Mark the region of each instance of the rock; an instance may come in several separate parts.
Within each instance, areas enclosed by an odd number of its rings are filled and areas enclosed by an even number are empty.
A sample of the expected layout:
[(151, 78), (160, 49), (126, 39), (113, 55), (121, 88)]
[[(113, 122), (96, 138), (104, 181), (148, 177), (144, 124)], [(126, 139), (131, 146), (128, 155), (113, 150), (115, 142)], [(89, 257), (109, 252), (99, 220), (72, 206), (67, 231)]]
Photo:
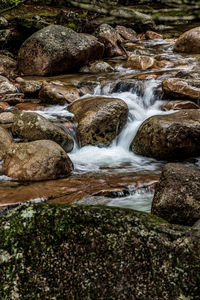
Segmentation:
[(186, 166), (181, 164), (175, 163), (169, 163), (171, 164), (166, 164), (163, 168), (160, 180), (156, 187), (156, 189), (152, 205), (152, 213), (161, 217), (172, 223), (192, 226), (200, 217), (200, 175), (200, 169), (196, 167), (190, 166)]
[(72, 30), (59, 25), (51, 25), (38, 31), (31, 36), (24, 42), (19, 51), (18, 60), (19, 71), (26, 75), (37, 75), (41, 76), (59, 74), (78, 69), (83, 65), (89, 61), (101, 58), (103, 54), (104, 47), (94, 36), (79, 34)]
[(104, 56), (105, 57), (109, 57), (125, 55), (123, 50), (120, 46), (122, 41), (123, 41), (122, 37), (120, 36), (114, 28), (107, 24), (101, 24), (97, 29), (95, 33), (95, 35), (101, 43), (103, 43), (105, 47)]
[(15, 79), (17, 80), (15, 81), (19, 84), (19, 88), (22, 93), (27, 97), (38, 97), (39, 93), (40, 90), (42, 86), (42, 82), (37, 81), (33, 80), (25, 80), (19, 77)]
[(145, 38), (150, 40), (159, 39), (163, 39), (163, 36), (162, 35), (152, 31), (147, 31), (145, 34)]
[(78, 100), (74, 102), (68, 106), (68, 110), (75, 115), (75, 120), (78, 124), (77, 131), (77, 137), (79, 141), (81, 146), (92, 145), (104, 145), (108, 146), (112, 141), (121, 131), (127, 120), (128, 114), (128, 108), (126, 104), (123, 100), (117, 98), (97, 97), (89, 97)]
[(15, 116), (14, 122), (12, 128), (12, 132), (14, 136), (27, 141), (44, 140), (50, 140), (54, 141), (63, 147), (63, 148), (66, 152), (70, 152), (73, 148), (73, 142), (72, 138), (68, 136), (68, 135), (65, 131), (58, 127), (48, 120), (36, 113), (32, 112), (18, 112)]
[(104, 61), (100, 62), (96, 62), (91, 64), (92, 65), (87, 66), (83, 66), (79, 71), (79, 72), (86, 73), (104, 73), (113, 72), (114, 70), (114, 69), (111, 65), (106, 62), (102, 62)]
[(178, 52), (189, 53), (200, 53), (200, 27), (196, 27), (182, 34), (177, 40), (174, 47), (174, 51)]
[(17, 62), (13, 59), (12, 58), (5, 55), (0, 55), (0, 75), (6, 76), (10, 76), (17, 68)]
[(41, 111), (45, 109), (45, 106), (35, 103), (20, 103), (16, 105), (15, 104), (15, 108), (19, 110), (27, 110), (36, 111), (40, 110)]
[(13, 106), (17, 104), (25, 102), (24, 101), (24, 94), (20, 93), (7, 93), (9, 94), (4, 94), (0, 95), (0, 100), (4, 102), (5, 102), (6, 105), (11, 105)]
[(14, 121), (14, 114), (11, 112), (4, 112), (0, 113), (0, 124), (4, 124), (13, 123)]
[(155, 59), (153, 57), (141, 55), (136, 55), (132, 54), (128, 59), (125, 65), (128, 68), (143, 70), (145, 70), (154, 66), (155, 62)]
[(36, 181), (54, 179), (69, 175), (73, 169), (73, 165), (71, 161), (65, 151), (56, 143), (52, 141), (46, 140), (41, 140), (28, 143), (20, 143), (11, 145), (5, 156), (3, 164), (3, 172), (8, 176), (12, 178), (24, 181)]
[(1, 126), (0, 127), (0, 160), (2, 160), (5, 154), (6, 153), (13, 142), (13, 141), (7, 130), (5, 129)]
[(4, 76), (0, 76), (0, 95), (5, 94), (15, 93), (17, 92), (17, 88), (5, 77)]
[(200, 133), (200, 110), (184, 110), (176, 113), (165, 115), (159, 115), (151, 117), (144, 121), (140, 127), (131, 145), (131, 150), (137, 154), (163, 160), (181, 160), (189, 157), (198, 156), (200, 153), (200, 147), (199, 143)]
[(171, 97), (176, 98), (196, 100), (196, 101), (199, 99), (200, 95), (200, 81), (197, 82), (197, 83), (193, 80), (188, 80), (177, 78), (168, 78), (162, 81), (162, 88), (165, 95)]
[(7, 19), (3, 18), (5, 17), (0, 16), (0, 28), (3, 29), (1, 28), (6, 28), (8, 26), (8, 22)]
[(135, 31), (133, 29), (124, 27), (125, 26), (121, 26), (117, 25), (115, 29), (116, 31), (124, 40), (135, 41), (137, 40), (137, 35)]
[(4, 111), (10, 108), (10, 105), (8, 103), (4, 102), (0, 102), (0, 111)]
[(43, 82), (42, 87), (40, 91), (39, 96), (40, 100), (44, 103), (53, 104), (58, 104), (63, 105), (67, 103), (71, 103), (72, 102), (80, 97), (79, 89), (73, 86), (66, 86), (61, 83), (58, 84), (52, 83)]
[(200, 106), (195, 103), (191, 101), (183, 100), (178, 100), (176, 101), (170, 101), (162, 105), (161, 108), (163, 111), (174, 110), (191, 109), (199, 109), (200, 107)]
[(20, 299), (30, 298), (34, 299), (36, 294), (38, 299), (73, 299), (74, 295), (79, 299), (161, 299), (165, 300), (176, 299), (198, 299), (200, 290), (199, 285), (200, 243), (199, 230), (167, 223), (155, 216), (133, 210), (105, 207), (94, 207), (45, 204), (35, 205), (24, 205), (8, 211), (0, 215), (0, 263), (1, 293), (6, 295), (5, 300), (13, 299), (13, 289)]

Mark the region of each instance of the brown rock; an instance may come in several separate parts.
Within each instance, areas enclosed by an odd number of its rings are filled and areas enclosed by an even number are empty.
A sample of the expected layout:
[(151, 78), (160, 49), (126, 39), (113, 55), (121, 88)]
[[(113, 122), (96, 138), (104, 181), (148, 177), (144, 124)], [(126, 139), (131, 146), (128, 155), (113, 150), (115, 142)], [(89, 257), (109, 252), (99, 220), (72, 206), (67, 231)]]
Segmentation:
[(20, 143), (11, 145), (9, 149), (6, 154), (5, 159), (3, 163), (3, 172), (8, 176), (19, 180), (26, 181), (38, 181), (43, 180), (54, 179), (69, 175), (73, 169), (73, 165), (71, 161), (66, 153), (59, 145), (52, 141), (46, 140), (41, 140), (28, 143)]
[(42, 86), (42, 82), (37, 81), (33, 80), (23, 80), (22, 78), (18, 77), (17, 79), (16, 77), (16, 82), (19, 83), (19, 87), (21, 92), (27, 97), (38, 97), (39, 92)]
[(125, 26), (119, 26), (119, 25), (115, 27), (116, 32), (125, 40), (134, 41), (137, 39), (137, 35), (135, 31), (133, 29), (124, 27)]
[(45, 106), (35, 103), (20, 103), (16, 105), (15, 104), (15, 108), (19, 110), (32, 110), (30, 111), (44, 110), (45, 108)]
[(192, 80), (189, 80), (177, 78), (166, 78), (162, 83), (162, 88), (165, 95), (175, 98), (187, 99), (198, 100), (200, 96), (200, 82), (196, 82)]
[(199, 138), (200, 138), (200, 110), (184, 110), (176, 113), (165, 115), (159, 115), (151, 117), (142, 123), (131, 145), (131, 150), (137, 154), (150, 157), (153, 157), (157, 159), (173, 161), (174, 160), (181, 160), (186, 158), (195, 156), (199, 156), (200, 152)]
[(39, 30), (27, 39), (19, 50), (18, 61), (19, 71), (26, 75), (38, 75), (40, 76), (58, 74), (78, 69), (90, 60), (93, 60), (101, 58), (103, 54), (104, 47), (94, 36), (79, 34), (71, 29), (58, 25), (52, 25)]
[(195, 103), (191, 101), (183, 100), (178, 100), (176, 101), (170, 101), (166, 103), (161, 106), (161, 109), (165, 111), (171, 110), (175, 110), (190, 109), (199, 109), (200, 107), (200, 106)]
[(67, 103), (71, 103), (72, 102), (80, 97), (79, 89), (73, 86), (66, 86), (62, 84), (58, 84), (52, 83), (43, 82), (42, 88), (41, 89), (39, 95), (40, 100), (44, 103), (53, 104), (58, 104), (63, 105)]
[(11, 107), (10, 106), (8, 103), (4, 102), (0, 102), (0, 110), (3, 111)]
[(156, 189), (152, 205), (152, 213), (161, 217), (172, 223), (186, 225), (193, 225), (200, 217), (200, 200), (200, 172), (199, 168), (191, 166), (186, 166), (181, 164), (169, 163), (171, 164), (166, 164), (163, 168), (160, 180), (156, 187)]
[(109, 145), (112, 141), (121, 131), (127, 120), (128, 114), (128, 108), (126, 104), (123, 100), (117, 98), (95, 97), (91, 97), (87, 98), (81, 99), (74, 102), (68, 106), (68, 110), (75, 115), (75, 120), (78, 124), (77, 131), (77, 136), (81, 146), (90, 145)]
[(73, 148), (73, 141), (71, 137), (63, 130), (51, 122), (40, 115), (36, 113), (32, 112), (18, 112), (15, 116), (14, 122), (12, 128), (12, 132), (14, 136), (23, 139), (27, 141), (44, 140), (50, 140), (54, 141), (63, 147), (63, 148), (66, 152), (70, 152)]
[(13, 141), (7, 130), (5, 129), (1, 126), (0, 127), (0, 159), (2, 159), (9, 148), (13, 142)]
[(114, 69), (111, 65), (106, 62), (98, 62), (100, 61), (93, 63), (88, 66), (83, 66), (79, 71), (79, 72), (86, 73), (104, 73), (113, 72), (114, 70)]
[(16, 93), (17, 91), (16, 87), (5, 77), (4, 76), (0, 76), (0, 95), (8, 94), (12, 93)]
[(155, 62), (155, 59), (153, 57), (138, 55), (134, 55), (134, 54), (130, 56), (129, 57), (125, 65), (128, 68), (143, 70), (145, 70), (154, 66)]
[(95, 35), (101, 43), (103, 43), (105, 47), (104, 56), (107, 57), (119, 56), (124, 55), (124, 52), (120, 46), (120, 45), (123, 40), (116, 30), (109, 25), (107, 24), (101, 24), (97, 30), (96, 29)]
[(17, 67), (17, 62), (13, 59), (5, 55), (0, 55), (0, 75), (8, 76), (9, 75), (15, 71)]
[(197, 27), (187, 31), (180, 36), (176, 42), (174, 47), (174, 51), (178, 52), (189, 53), (200, 53), (200, 27)]
[(11, 112), (4, 112), (0, 113), (0, 124), (4, 124), (13, 123), (14, 121), (14, 114)]
[(150, 40), (159, 39), (163, 39), (163, 36), (162, 35), (152, 31), (147, 31), (145, 34), (145, 38)]

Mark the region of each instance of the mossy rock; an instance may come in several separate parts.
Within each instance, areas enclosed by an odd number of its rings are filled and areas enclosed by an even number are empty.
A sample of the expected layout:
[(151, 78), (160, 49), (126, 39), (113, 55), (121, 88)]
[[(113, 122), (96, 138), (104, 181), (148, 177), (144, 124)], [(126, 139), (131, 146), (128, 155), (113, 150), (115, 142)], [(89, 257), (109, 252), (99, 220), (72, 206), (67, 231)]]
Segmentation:
[(41, 205), (20, 206), (5, 213), (0, 216), (0, 298), (5, 300), (18, 299), (99, 299), (199, 299), (200, 289), (200, 276), (199, 272), (200, 256), (200, 246), (199, 231), (188, 227), (170, 225), (163, 220), (149, 214), (126, 209), (95, 207), (72, 206), (45, 204)]

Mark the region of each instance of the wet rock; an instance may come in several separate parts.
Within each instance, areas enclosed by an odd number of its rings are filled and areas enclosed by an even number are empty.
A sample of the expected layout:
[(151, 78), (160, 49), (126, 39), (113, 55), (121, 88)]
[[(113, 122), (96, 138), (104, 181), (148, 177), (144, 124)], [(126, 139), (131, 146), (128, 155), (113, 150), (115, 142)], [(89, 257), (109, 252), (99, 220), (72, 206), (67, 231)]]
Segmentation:
[(41, 111), (45, 109), (45, 106), (43, 105), (38, 104), (40, 103), (36, 104), (38, 103), (20, 103), (15, 105), (15, 109), (22, 110), (27, 110), (36, 111), (40, 110)]
[(68, 136), (68, 135), (65, 131), (58, 127), (48, 120), (36, 113), (32, 112), (16, 112), (14, 122), (12, 128), (12, 132), (14, 136), (27, 141), (44, 140), (50, 140), (54, 141), (63, 147), (63, 148), (66, 152), (70, 152), (73, 148), (73, 142), (72, 138)]
[(66, 86), (61, 83), (58, 84), (52, 83), (43, 82), (42, 87), (40, 91), (39, 96), (40, 100), (44, 103), (53, 104), (58, 104), (63, 105), (67, 103), (71, 103), (72, 102), (80, 97), (79, 89), (73, 86)]
[(134, 41), (137, 39), (137, 35), (135, 31), (133, 29), (124, 27), (125, 26), (121, 26), (117, 25), (115, 29), (118, 34), (125, 40)]
[(191, 109), (200, 109), (200, 106), (195, 103), (191, 101), (183, 100), (179, 100), (175, 101), (170, 101), (162, 105), (161, 108), (163, 111), (174, 110)]
[(169, 222), (177, 224), (187, 225), (192, 226), (200, 217), (200, 180), (200, 169), (196, 167), (190, 166), (186, 166), (181, 164), (169, 163), (171, 164), (166, 164), (163, 168), (160, 180), (158, 184), (156, 185), (156, 189), (152, 205), (152, 213), (159, 216), (164, 218)]
[(26, 75), (41, 75), (39, 76), (58, 74), (78, 69), (83, 65), (89, 61), (101, 58), (103, 54), (104, 47), (94, 36), (79, 34), (72, 30), (59, 25), (51, 25), (35, 33), (27, 39), (19, 50), (18, 61), (19, 71)]
[(176, 113), (165, 115), (159, 115), (151, 117), (142, 123), (131, 145), (131, 150), (137, 154), (150, 157), (153, 157), (157, 159), (173, 161), (174, 160), (181, 160), (189, 157), (198, 156), (200, 153), (200, 146), (198, 141), (200, 137), (200, 110), (184, 110)]
[(0, 75), (7, 76), (9, 76), (13, 74), (17, 67), (17, 62), (13, 59), (12, 58), (5, 55), (0, 55)]
[(97, 29), (95, 33), (95, 35), (101, 43), (103, 43), (105, 47), (104, 56), (104, 57), (108, 57), (119, 56), (124, 55), (124, 52), (120, 45), (123, 40), (121, 36), (119, 34), (114, 28), (107, 24), (101, 24)]
[(0, 124), (4, 124), (13, 123), (14, 121), (14, 114), (11, 112), (4, 112), (0, 113)]
[(40, 90), (42, 86), (42, 82), (37, 81), (33, 80), (25, 80), (19, 77), (15, 79), (17, 80), (15, 81), (19, 84), (19, 88), (21, 92), (26, 96), (24, 97), (38, 97), (39, 93)]
[(128, 59), (125, 65), (128, 68), (143, 70), (145, 70), (154, 66), (155, 62), (155, 59), (153, 57), (141, 55), (136, 55), (132, 54)]
[(0, 127), (0, 159), (2, 159), (7, 152), (9, 148), (13, 142), (13, 141), (7, 130), (5, 129), (1, 126)]
[(178, 52), (189, 53), (200, 53), (200, 27), (196, 27), (182, 34), (177, 40), (174, 47), (174, 51)]
[(52, 141), (46, 140), (41, 140), (28, 143), (20, 143), (11, 145), (6, 153), (5, 158), (3, 164), (3, 173), (12, 178), (24, 181), (38, 181), (43, 180), (54, 179), (69, 175), (73, 169), (73, 165), (71, 161), (65, 151), (56, 143)]
[(0, 242), (1, 264), (0, 274), (2, 294), (6, 290), (6, 296), (5, 300), (12, 299), (13, 291), (17, 289), (17, 293), (21, 299), (25, 299), (28, 294), (33, 300), (37, 291), (37, 299), (73, 299), (74, 295), (79, 299), (130, 299), (130, 294), (132, 299), (199, 299), (199, 262), (200, 250), (199, 230), (181, 226), (168, 224), (158, 217), (137, 211), (117, 208), (56, 205), (43, 205), (20, 206), (1, 215), (0, 220), (0, 228), (1, 238)]
[(190, 79), (195, 79), (195, 76), (192, 74), (186, 71), (180, 71), (176, 73), (175, 77), (179, 78)]
[(144, 94), (144, 85), (136, 80), (130, 80), (126, 79), (128, 80), (119, 81), (114, 84), (111, 94), (112, 93), (129, 92), (135, 93), (139, 96), (143, 96)]
[(9, 94), (4, 94), (0, 95), (0, 101), (3, 101), (6, 105), (10, 105), (13, 106), (17, 104), (25, 102), (24, 101), (24, 94), (20, 93), (7, 93)]
[(174, 98), (185, 99), (198, 100), (200, 96), (200, 81), (196, 82), (193, 80), (190, 81), (190, 80), (175, 78), (166, 78), (162, 83), (162, 88), (165, 95)]
[[(64, 178), (54, 181), (55, 180), (30, 183), (25, 185), (14, 182), (3, 182), (0, 186), (0, 208), (4, 206), (9, 207), (14, 204), (24, 203), (32, 199), (45, 198), (51, 203), (60, 203), (71, 204), (84, 199), (88, 198), (94, 194), (99, 194), (103, 191), (108, 191), (118, 190), (121, 194), (125, 190), (132, 194), (136, 191), (140, 191), (142, 189), (154, 188), (155, 183), (159, 180), (159, 174), (141, 174), (139, 175), (135, 173), (113, 173), (109, 174), (95, 173), (89, 174), (85, 173)], [(104, 204), (104, 199), (98, 204)], [(94, 202), (90, 205), (96, 204)]]
[(14, 93), (18, 92), (17, 91), (17, 89), (14, 84), (11, 83), (6, 77), (2, 76), (0, 76), (0, 95)]
[(104, 61), (100, 62), (97, 62), (93, 63), (88, 66), (83, 66), (79, 71), (79, 72), (86, 73), (104, 73), (113, 72), (114, 70), (114, 69), (111, 65), (106, 62), (102, 62)]
[(81, 99), (74, 102), (68, 106), (68, 110), (75, 115), (75, 120), (78, 124), (77, 131), (77, 137), (79, 141), (81, 146), (90, 145), (109, 145), (112, 141), (121, 131), (127, 120), (128, 114), (128, 108), (126, 104), (123, 100), (117, 98), (95, 97), (89, 97), (87, 98)]
[(0, 111), (4, 111), (10, 108), (10, 105), (8, 103), (4, 102), (0, 102)]
[(163, 39), (163, 36), (162, 35), (152, 31), (147, 31), (145, 34), (145, 38), (150, 40), (159, 39)]

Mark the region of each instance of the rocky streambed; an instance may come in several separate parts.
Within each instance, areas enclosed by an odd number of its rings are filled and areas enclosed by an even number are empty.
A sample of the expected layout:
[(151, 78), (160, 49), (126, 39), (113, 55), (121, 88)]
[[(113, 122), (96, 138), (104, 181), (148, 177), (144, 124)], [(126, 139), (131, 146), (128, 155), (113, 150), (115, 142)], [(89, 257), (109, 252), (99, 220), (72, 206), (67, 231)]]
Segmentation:
[[(1, 267), (0, 296), (4, 299), (33, 299), (37, 293), (39, 299), (97, 299), (199, 299), (199, 221), (200, 217), (199, 194), (200, 163), (199, 158), (200, 115), (199, 104), (200, 95), (199, 64), (200, 46), (199, 27), (183, 34), (179, 39), (150, 30), (141, 33), (120, 25), (101, 24), (93, 34), (78, 33), (71, 29), (57, 24), (53, 25), (43, 24), (43, 28), (29, 36), (20, 47), (17, 57), (4, 49), (0, 57), (0, 153), (1, 163), (0, 186), (0, 230), (2, 237), (0, 244), (0, 263)], [(32, 274), (24, 285), (27, 272)], [(6, 23), (1, 20), (1, 26), (6, 27)], [(65, 273), (59, 268), (64, 266)], [(162, 218), (154, 217), (150, 212)], [(28, 242), (31, 236), (33, 243)], [(14, 267), (18, 263), (20, 269)]]

